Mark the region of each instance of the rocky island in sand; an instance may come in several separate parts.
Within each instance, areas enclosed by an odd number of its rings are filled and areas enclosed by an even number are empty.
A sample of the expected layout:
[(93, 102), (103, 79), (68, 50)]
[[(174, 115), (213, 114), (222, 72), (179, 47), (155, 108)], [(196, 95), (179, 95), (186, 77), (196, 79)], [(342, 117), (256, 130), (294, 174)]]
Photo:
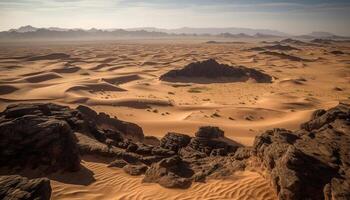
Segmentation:
[(271, 83), (273, 78), (269, 75), (255, 69), (242, 66), (231, 66), (223, 64), (220, 64), (213, 59), (191, 63), (187, 65), (182, 69), (178, 70), (172, 70), (160, 76), (160, 80), (170, 81), (177, 82), (205, 82), (209, 83), (222, 82), (244, 82), (250, 80), (260, 83)]

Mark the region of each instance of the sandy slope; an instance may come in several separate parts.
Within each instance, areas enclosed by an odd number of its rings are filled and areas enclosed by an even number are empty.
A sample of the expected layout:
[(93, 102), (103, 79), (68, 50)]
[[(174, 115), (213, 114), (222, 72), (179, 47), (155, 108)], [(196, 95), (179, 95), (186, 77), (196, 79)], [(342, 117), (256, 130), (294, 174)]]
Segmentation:
[[(157, 184), (151, 184), (147, 183), (141, 184), (142, 177), (133, 177), (124, 173), (121, 169), (115, 168), (107, 168), (105, 164), (90, 157), (82, 162), (82, 165), (93, 172), (87, 179), (85, 174), (87, 174), (86, 170), (82, 170), (78, 173), (61, 175), (56, 173), (51, 179), (56, 179), (55, 176), (59, 177), (60, 181), (51, 181), (53, 192), (52, 199), (79, 200), (89, 199), (96, 200), (110, 199), (127, 200), (135, 199), (156, 200), (166, 199), (173, 200), (178, 199), (191, 200), (189, 199), (206, 200), (227, 199), (234, 200), (248, 200), (252, 199), (259, 200), (271, 200), (276, 199), (275, 193), (270, 187), (268, 182), (261, 175), (256, 172), (251, 171), (239, 172), (224, 180), (210, 180), (206, 183), (194, 183), (190, 188), (185, 190), (179, 189), (167, 189), (162, 187)], [(79, 184), (70, 184), (81, 177), (84, 177)], [(91, 185), (87, 183), (92, 182)]]
[[(339, 101), (349, 101), (350, 93), (350, 44), (335, 44), (327, 46), (298, 46), (299, 50), (286, 53), (309, 60), (299, 62), (246, 50), (262, 44), (256, 43), (237, 44), (167, 43), (125, 43), (112, 42), (108, 43), (35, 44), (30, 48), (28, 44), (22, 45), (1, 44), (0, 53), (0, 109), (11, 103), (30, 101), (34, 102), (49, 101), (72, 106), (83, 104), (117, 117), (141, 125), (146, 135), (162, 136), (169, 131), (176, 131), (192, 135), (200, 125), (214, 125), (224, 129), (226, 136), (245, 145), (251, 145), (255, 136), (264, 130), (276, 127), (295, 129), (302, 122), (307, 120), (314, 109), (334, 107)], [(54, 189), (54, 199), (72, 199), (76, 198), (87, 199), (130, 199), (151, 198), (194, 199), (266, 199), (268, 188), (261, 176), (253, 172), (245, 172), (228, 180), (213, 180), (206, 184), (196, 184), (187, 191), (169, 190), (156, 185), (140, 184), (141, 178), (132, 178), (117, 170), (104, 168), (105, 164), (84, 161), (83, 165), (93, 172), (95, 180), (85, 186), (77, 184), (66, 184), (62, 181), (53, 181)], [(209, 58), (213, 58), (222, 63), (258, 68), (273, 76), (276, 80), (271, 84), (263, 83), (259, 84), (248, 82), (239, 83), (185, 84), (170, 83), (159, 81), (158, 77), (169, 70), (182, 67), (188, 63)], [(348, 53), (343, 55), (335, 55), (327, 53), (336, 49)]]

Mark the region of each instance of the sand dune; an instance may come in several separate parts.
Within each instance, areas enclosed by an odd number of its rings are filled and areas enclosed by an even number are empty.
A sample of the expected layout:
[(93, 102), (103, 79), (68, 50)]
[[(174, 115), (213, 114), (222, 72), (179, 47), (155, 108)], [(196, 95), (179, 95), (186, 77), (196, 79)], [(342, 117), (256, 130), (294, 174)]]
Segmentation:
[(103, 78), (102, 80), (107, 82), (111, 84), (118, 84), (129, 83), (127, 82), (138, 80), (143, 78), (138, 75), (127, 75), (125, 76), (115, 77), (107, 78)]
[(32, 61), (45, 60), (51, 60), (62, 59), (66, 59), (70, 57), (70, 55), (62, 53), (51, 53), (53, 54), (49, 54), (41, 56), (35, 56), (28, 59), (28, 61)]
[(66, 67), (58, 68), (51, 70), (52, 72), (59, 73), (74, 73), (79, 71), (80, 70), (82, 69), (80, 67), (72, 66), (64, 66)]
[(83, 90), (91, 92), (104, 91), (112, 91), (116, 92), (127, 91), (123, 89), (111, 84), (107, 83), (87, 83), (85, 84), (77, 85), (70, 88), (65, 91), (68, 92), (79, 91)]
[[(59, 177), (60, 181), (53, 180), (51, 183), (53, 187), (53, 200), (58, 199), (90, 199), (94, 200), (115, 199), (125, 200), (140, 199), (150, 200), (173, 199), (188, 199), (209, 200), (220, 199), (247, 200), (251, 199), (272, 200), (276, 199), (275, 193), (271, 189), (268, 182), (258, 173), (251, 171), (237, 173), (225, 180), (211, 180), (206, 183), (195, 183), (188, 190), (174, 189), (167, 189), (155, 184), (146, 183), (140, 184), (143, 177), (133, 177), (124, 173), (121, 169), (113, 168), (107, 168), (105, 164), (93, 158), (89, 157), (81, 164), (87, 169), (94, 172), (92, 179), (95, 179), (92, 183), (85, 186), (84, 182), (89, 182), (84, 175), (85, 170), (73, 176), (69, 174), (64, 175), (60, 174), (53, 175)], [(79, 176), (85, 177), (82, 181), (80, 178), (79, 184), (72, 184)], [(52, 179), (56, 179), (54, 176)]]
[[(200, 125), (216, 125), (225, 131), (225, 136), (244, 145), (251, 146), (256, 135), (265, 130), (277, 127), (295, 130), (303, 122), (308, 120), (315, 109), (333, 107), (340, 101), (350, 101), (350, 70), (348, 66), (350, 58), (348, 54), (336, 55), (328, 53), (336, 49), (347, 53), (349, 47), (345, 44), (313, 45), (291, 41), (285, 41), (300, 49), (287, 54), (275, 50), (262, 53), (246, 50), (262, 45), (254, 41), (239, 44), (227, 43), (203, 44), (203, 41), (189, 43), (185, 42), (171, 43), (164, 41), (139, 44), (123, 42), (81, 44), (77, 43), (46, 46), (24, 47), (13, 46), (11, 52), (0, 49), (0, 110), (11, 103), (28, 102), (53, 102), (74, 107), (80, 104), (87, 105), (99, 112), (104, 112), (113, 117), (136, 123), (141, 126), (146, 135), (160, 137), (171, 131), (193, 135)], [(225, 180), (210, 180), (206, 183), (196, 183), (186, 190), (165, 189), (156, 184), (141, 183), (142, 177), (132, 177), (117, 169), (107, 167), (102, 161), (84, 157), (83, 165), (85, 170), (75, 174), (54, 174), (51, 178), (53, 189), (53, 199), (276, 199), (266, 179), (254, 170), (236, 174)], [(233, 66), (242, 66), (258, 69), (273, 77), (273, 83), (235, 82), (202, 82), (194, 81), (187, 83), (168, 82), (159, 80), (160, 76), (172, 70), (178, 70), (193, 62), (205, 60), (212, 58), (221, 63)], [(30, 56), (22, 52), (31, 52)]]
[(63, 77), (56, 73), (43, 73), (41, 74), (35, 75), (26, 77), (26, 78), (23, 79), (26, 81), (32, 83), (37, 83), (51, 80), (54, 79), (61, 78)]

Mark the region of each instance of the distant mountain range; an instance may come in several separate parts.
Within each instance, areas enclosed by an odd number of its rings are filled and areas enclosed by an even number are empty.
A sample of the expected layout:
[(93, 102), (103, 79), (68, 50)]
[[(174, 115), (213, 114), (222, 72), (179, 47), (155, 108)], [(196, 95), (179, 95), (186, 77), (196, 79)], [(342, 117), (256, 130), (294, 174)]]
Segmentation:
[(151, 27), (140, 27), (142, 28), (137, 28), (125, 29), (133, 31), (137, 30), (141, 30), (152, 31), (169, 33), (176, 34), (205, 34), (216, 35), (224, 33), (237, 34), (243, 34), (252, 35), (261, 34), (265, 35), (286, 36), (290, 36), (287, 34), (279, 31), (264, 29), (259, 29), (239, 28), (234, 27), (224, 28), (196, 28), (186, 27), (175, 29), (162, 29)]
[(133, 28), (123, 29), (98, 29), (94, 28), (88, 29), (69, 29), (56, 27), (42, 28), (37, 28), (29, 25), (20, 27), (17, 29), (11, 29), (7, 31), (0, 32), (0, 40), (4, 41), (21, 39), (25, 40), (38, 39), (36, 40), (57, 39), (57, 40), (64, 39), (113, 39), (123, 37), (149, 37), (153, 38), (158, 37), (202, 36), (209, 37), (234, 38), (270, 38), (279, 37), (283, 38), (288, 37), (293, 37), (303, 39), (313, 39), (317, 38), (328, 39), (350, 39), (350, 37), (345, 37), (326, 32), (314, 32), (305, 35), (293, 36), (279, 31), (264, 29), (234, 28), (236, 27), (224, 28), (193, 28), (187, 27), (175, 29), (162, 29), (150, 27)]

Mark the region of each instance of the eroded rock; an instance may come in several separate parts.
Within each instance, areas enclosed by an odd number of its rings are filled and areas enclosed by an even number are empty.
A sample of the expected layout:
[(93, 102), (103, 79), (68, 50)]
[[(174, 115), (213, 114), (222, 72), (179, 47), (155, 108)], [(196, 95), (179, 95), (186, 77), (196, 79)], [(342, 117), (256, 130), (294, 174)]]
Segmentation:
[(345, 186), (349, 184), (350, 176), (349, 170), (350, 162), (350, 106), (345, 104), (341, 104), (327, 111), (319, 110), (314, 113), (311, 120), (301, 125), (301, 129), (295, 132), (288, 131), (283, 129), (275, 129), (264, 133), (256, 138), (254, 146), (255, 155), (259, 157), (269, 171), (273, 185), (280, 199), (316, 199), (350, 199), (350, 188)]
[(30, 179), (16, 175), (11, 175), (7, 176), (0, 176), (0, 199), (7, 200), (22, 200), (26, 199), (31, 200), (49, 200), (51, 196), (51, 189), (50, 182), (47, 178)]

